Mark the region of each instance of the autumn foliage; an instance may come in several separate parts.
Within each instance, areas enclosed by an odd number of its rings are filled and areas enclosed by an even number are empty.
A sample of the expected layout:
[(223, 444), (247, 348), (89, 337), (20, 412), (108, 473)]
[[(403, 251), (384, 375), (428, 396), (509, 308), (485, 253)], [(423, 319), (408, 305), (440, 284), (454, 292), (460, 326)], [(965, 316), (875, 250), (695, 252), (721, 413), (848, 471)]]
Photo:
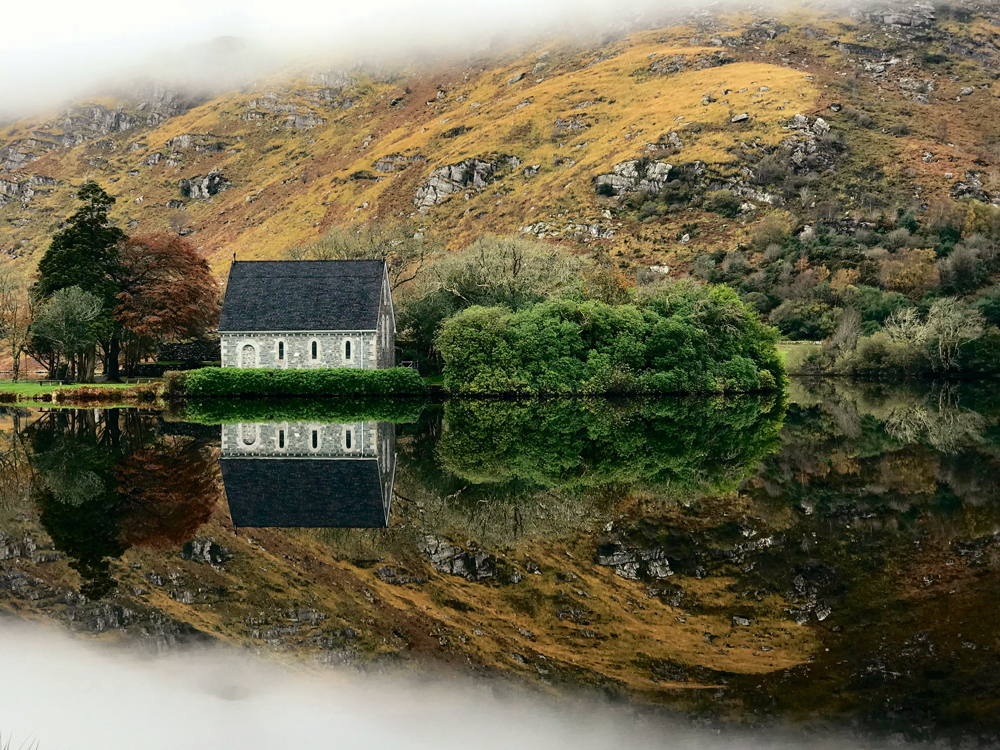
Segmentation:
[(218, 302), (218, 284), (207, 263), (186, 241), (176, 236), (162, 234), (127, 239), (120, 245), (121, 285), (113, 318), (123, 328), (127, 369), (166, 340), (178, 340), (196, 336), (217, 325), (220, 308)]

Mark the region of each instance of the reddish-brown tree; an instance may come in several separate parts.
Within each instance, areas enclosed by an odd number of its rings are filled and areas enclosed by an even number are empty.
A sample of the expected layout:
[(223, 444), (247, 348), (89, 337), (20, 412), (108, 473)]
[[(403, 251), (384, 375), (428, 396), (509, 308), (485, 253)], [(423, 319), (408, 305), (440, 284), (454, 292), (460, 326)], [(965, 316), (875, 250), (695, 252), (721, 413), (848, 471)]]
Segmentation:
[(167, 233), (127, 239), (120, 245), (121, 275), (121, 291), (117, 296), (118, 303), (113, 316), (123, 329), (126, 371), (131, 373), (142, 357), (154, 351), (161, 342), (196, 337), (217, 325), (219, 313), (219, 293), (218, 284), (206, 261), (182, 238)]

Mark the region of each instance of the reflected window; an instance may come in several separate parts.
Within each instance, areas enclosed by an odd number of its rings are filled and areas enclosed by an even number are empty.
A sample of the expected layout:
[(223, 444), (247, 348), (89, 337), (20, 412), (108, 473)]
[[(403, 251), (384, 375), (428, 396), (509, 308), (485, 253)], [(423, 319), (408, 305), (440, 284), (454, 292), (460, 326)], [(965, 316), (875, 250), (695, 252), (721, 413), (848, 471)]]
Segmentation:
[(349, 451), (352, 447), (352, 432), (349, 428), (345, 433), (345, 448)]
[(351, 348), (351, 341), (345, 341), (345, 360), (351, 360), (352, 355)]
[(284, 342), (278, 342), (278, 360), (282, 362), (285, 358), (285, 347)]
[(319, 447), (319, 434), (318, 430), (312, 430), (311, 437), (311, 445), (313, 450), (317, 450)]
[(239, 428), (240, 435), (240, 439), (243, 445), (247, 447), (253, 447), (257, 441), (257, 435), (256, 426), (253, 424), (241, 424)]
[(285, 449), (285, 430), (279, 430), (278, 435), (278, 449)]

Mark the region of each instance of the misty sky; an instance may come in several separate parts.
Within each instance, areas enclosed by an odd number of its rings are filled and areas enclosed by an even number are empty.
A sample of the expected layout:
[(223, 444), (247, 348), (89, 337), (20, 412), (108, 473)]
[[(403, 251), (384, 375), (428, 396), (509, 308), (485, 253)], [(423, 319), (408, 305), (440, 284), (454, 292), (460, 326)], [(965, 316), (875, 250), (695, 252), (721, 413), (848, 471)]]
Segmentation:
[[(249, 41), (258, 70), (249, 70), (252, 76), (293, 59), (374, 59), (395, 54), (468, 52), (489, 47), (491, 39), (512, 34), (533, 34), (556, 30), (593, 31), (621, 23), (627, 13), (636, 13), (646, 0), (438, 0), (433, 3), (391, 0), (175, 0), (168, 4), (130, 0), (93, 0), (86, 2), (50, 0), (42, 5), (31, 2), (5, 3), (3, 15), (4, 34), (0, 38), (0, 117), (35, 113), (64, 104), (68, 99), (101, 93), (114, 81), (147, 76), (163, 78), (209, 80), (215, 71), (199, 69), (197, 47), (221, 36), (236, 36)], [(252, 67), (244, 59), (239, 66)]]

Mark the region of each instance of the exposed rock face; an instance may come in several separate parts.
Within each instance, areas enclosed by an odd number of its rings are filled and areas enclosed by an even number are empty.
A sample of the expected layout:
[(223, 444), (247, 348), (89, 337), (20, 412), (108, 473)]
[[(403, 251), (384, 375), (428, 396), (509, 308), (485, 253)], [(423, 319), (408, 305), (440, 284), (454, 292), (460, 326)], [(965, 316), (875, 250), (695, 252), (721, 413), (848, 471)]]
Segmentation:
[(0, 178), (0, 207), (19, 200), (23, 205), (27, 205), (35, 195), (51, 192), (46, 188), (55, 187), (58, 183), (54, 178), (34, 175), (25, 180), (9, 180)]
[(16, 569), (0, 569), (0, 591), (6, 598), (28, 602), (34, 607), (46, 607), (72, 631), (95, 634), (118, 631), (136, 645), (157, 651), (195, 642), (204, 642), (211, 639), (185, 623), (178, 622), (140, 603), (117, 599), (94, 601), (71, 589), (50, 587), (41, 580)]
[(356, 83), (356, 79), (343, 70), (331, 68), (319, 71), (309, 76), (308, 83), (329, 89), (339, 91), (351, 87)]
[(178, 184), (182, 194), (194, 200), (208, 200), (213, 196), (231, 187), (231, 183), (219, 172), (212, 172), (204, 177), (196, 177), (188, 179), (181, 179)]
[(496, 561), (493, 557), (482, 552), (465, 550), (449, 544), (440, 538), (429, 535), (420, 540), (419, 547), (422, 553), (430, 560), (432, 567), (439, 572), (463, 577), (471, 581), (478, 581), (494, 578), (497, 574)]
[(372, 167), (377, 171), (387, 173), (402, 171), (412, 164), (418, 162), (422, 161), (426, 158), (418, 154), (418, 155), (407, 156), (400, 154), (392, 154), (376, 161)]
[(11, 171), (37, 159), (47, 152), (59, 148), (60, 144), (53, 141), (33, 137), (29, 138), (16, 140), (0, 150), (0, 168), (4, 171)]
[(909, 4), (896, 4), (896, 8), (887, 5), (852, 8), (851, 16), (859, 20), (866, 20), (875, 24), (905, 28), (921, 28), (931, 25), (935, 20), (936, 16), (933, 6), (919, 3)]
[(654, 548), (641, 550), (630, 548), (618, 542), (613, 542), (600, 547), (595, 561), (599, 565), (612, 567), (618, 576), (631, 580), (639, 580), (645, 578), (661, 579), (673, 575), (665, 550)]
[(649, 72), (656, 75), (671, 75), (687, 69), (698, 70), (717, 67), (734, 62), (734, 58), (724, 51), (720, 50), (709, 54), (687, 55), (681, 54), (655, 58), (648, 68)]
[[(250, 100), (244, 105), (243, 119), (250, 121), (255, 120), (263, 120), (266, 116), (285, 115), (281, 120), (281, 126), (287, 129), (309, 129), (327, 123), (325, 118), (287, 98), (288, 94), (283, 94), (276, 91), (267, 91), (258, 97)], [(318, 102), (332, 101), (336, 92), (332, 89), (327, 89), (329, 97), (314, 92), (313, 100)]]
[(197, 538), (186, 543), (182, 552), (182, 559), (205, 563), (215, 567), (220, 567), (233, 556), (229, 550), (218, 544), (212, 539), (205, 539)]
[(19, 559), (30, 560), (34, 564), (53, 562), (61, 558), (61, 554), (51, 546), (39, 545), (34, 538), (26, 534), (19, 539), (14, 538), (0, 532), (0, 561)]
[(499, 156), (490, 160), (471, 158), (458, 163), (434, 169), (428, 180), (419, 186), (413, 202), (421, 210), (440, 203), (454, 193), (472, 190), (481, 190), (496, 179), (499, 173), (505, 168), (517, 169), (521, 163), (517, 157), (509, 156)]
[(965, 180), (957, 182), (953, 185), (950, 191), (952, 197), (958, 199), (969, 198), (985, 202), (989, 202), (990, 198), (978, 173), (971, 171), (966, 171), (965, 176)]
[(620, 195), (632, 192), (658, 193), (668, 181), (672, 165), (659, 161), (655, 161), (644, 164), (641, 160), (631, 160), (615, 165), (612, 173), (599, 175), (595, 180), (596, 186), (610, 185), (615, 194)]
[(880, 59), (886, 59), (890, 57), (889, 52), (885, 49), (847, 42), (835, 41), (831, 43), (840, 51), (850, 55)]

